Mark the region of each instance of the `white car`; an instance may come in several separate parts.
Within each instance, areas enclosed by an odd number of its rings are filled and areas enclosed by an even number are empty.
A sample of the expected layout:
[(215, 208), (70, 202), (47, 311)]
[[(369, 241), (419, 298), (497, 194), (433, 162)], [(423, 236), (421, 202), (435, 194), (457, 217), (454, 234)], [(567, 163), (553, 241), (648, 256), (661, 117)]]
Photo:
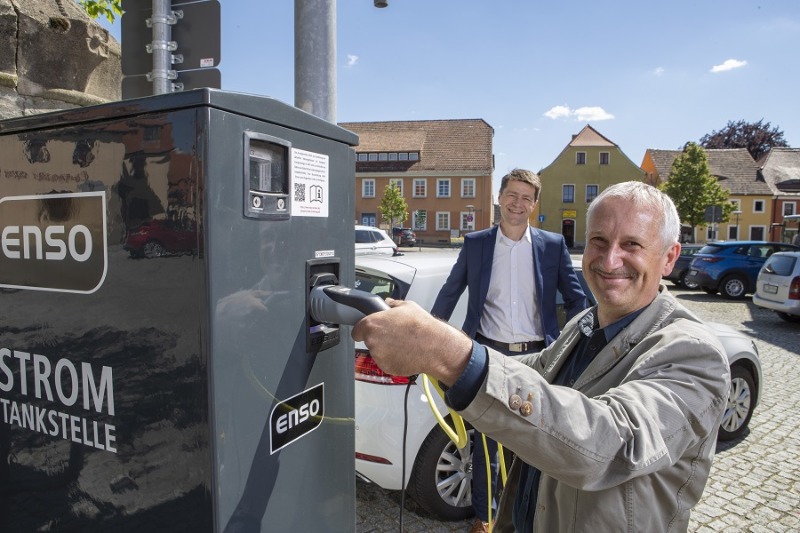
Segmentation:
[(759, 272), (756, 284), (756, 291), (752, 298), (754, 304), (775, 311), (778, 316), (784, 320), (791, 322), (800, 322), (800, 252), (776, 252), (769, 257)]
[(366, 255), (398, 255), (398, 246), (388, 235), (384, 230), (370, 226), (355, 225), (355, 256)]
[[(445, 520), (462, 520), (472, 515), (471, 498), (471, 445), (459, 450), (438, 425), (431, 410), (420, 379), (408, 387), (408, 378), (384, 374), (372, 360), (363, 343), (355, 343), (355, 366), (356, 471), (360, 478), (390, 490), (400, 490), (404, 485), (417, 504), (435, 517)], [(457, 257), (458, 251), (449, 251), (411, 253), (401, 257), (372, 256), (357, 257), (355, 288), (397, 299), (413, 300), (425, 309), (431, 308)], [(753, 341), (729, 327), (721, 324), (710, 324), (722, 342), (731, 364), (731, 389), (727, 407), (720, 427), (719, 440), (730, 440), (739, 437), (745, 431), (759, 399), (762, 376), (757, 349)], [(452, 325), (461, 328), (466, 312), (466, 290), (449, 320)], [(444, 403), (431, 386), (437, 407), (443, 415), (447, 413)], [(578, 260), (573, 263), (585, 290), (589, 296)], [(559, 306), (560, 321), (564, 319), (563, 306)], [(407, 423), (404, 437), (404, 419)]]

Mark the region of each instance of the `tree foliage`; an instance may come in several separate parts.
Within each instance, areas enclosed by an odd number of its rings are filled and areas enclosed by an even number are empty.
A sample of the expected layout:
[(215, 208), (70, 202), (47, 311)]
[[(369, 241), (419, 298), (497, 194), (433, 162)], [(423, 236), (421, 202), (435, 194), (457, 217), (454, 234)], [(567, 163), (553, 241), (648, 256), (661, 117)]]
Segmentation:
[(378, 208), (381, 212), (382, 218), (389, 221), (392, 228), (397, 224), (402, 225), (408, 217), (408, 205), (402, 196), (398, 185), (394, 183), (390, 183), (386, 188), (380, 204)]
[(746, 148), (756, 162), (773, 147), (787, 147), (788, 145), (784, 139), (784, 134), (777, 126), (772, 128), (770, 122), (765, 123), (762, 119), (752, 124), (741, 120), (737, 122), (729, 121), (726, 127), (722, 129), (703, 136), (699, 142), (702, 147), (709, 149), (742, 148)]
[(728, 199), (729, 193), (721, 187), (716, 179), (710, 173), (708, 162), (704, 149), (696, 144), (690, 142), (685, 146), (682, 154), (674, 161), (667, 181), (659, 187), (672, 198), (682, 222), (691, 225), (693, 235), (696, 227), (706, 225), (705, 215), (707, 207), (714, 206), (721, 206), (721, 218), (718, 222), (727, 222), (735, 207)]
[(109, 22), (113, 23), (117, 16), (122, 16), (123, 13), (121, 5), (121, 0), (77, 0), (79, 4), (83, 7), (92, 19), (96, 19), (100, 16), (105, 16)]

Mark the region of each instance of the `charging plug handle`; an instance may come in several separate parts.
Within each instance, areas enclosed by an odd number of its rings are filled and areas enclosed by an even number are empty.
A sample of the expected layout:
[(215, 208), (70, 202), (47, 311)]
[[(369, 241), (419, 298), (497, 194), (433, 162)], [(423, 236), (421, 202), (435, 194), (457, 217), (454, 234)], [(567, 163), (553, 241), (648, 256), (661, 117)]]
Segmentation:
[(314, 320), (321, 322), (349, 325), (354, 325), (365, 316), (372, 313), (388, 309), (388, 305), (380, 296), (367, 292), (352, 289), (338, 285), (322, 285), (314, 287), (311, 291), (309, 300), (310, 304), (310, 313)]

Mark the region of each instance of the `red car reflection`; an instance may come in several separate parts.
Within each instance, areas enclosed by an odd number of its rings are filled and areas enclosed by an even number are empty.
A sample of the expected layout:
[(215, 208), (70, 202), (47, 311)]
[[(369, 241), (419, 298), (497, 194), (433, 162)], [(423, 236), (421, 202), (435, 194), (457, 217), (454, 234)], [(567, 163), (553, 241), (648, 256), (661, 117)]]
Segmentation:
[(197, 253), (200, 242), (196, 222), (192, 220), (182, 221), (177, 221), (165, 219), (153, 219), (130, 231), (124, 243), (124, 249), (130, 253), (131, 257), (138, 258), (151, 258), (175, 255), (193, 254)]

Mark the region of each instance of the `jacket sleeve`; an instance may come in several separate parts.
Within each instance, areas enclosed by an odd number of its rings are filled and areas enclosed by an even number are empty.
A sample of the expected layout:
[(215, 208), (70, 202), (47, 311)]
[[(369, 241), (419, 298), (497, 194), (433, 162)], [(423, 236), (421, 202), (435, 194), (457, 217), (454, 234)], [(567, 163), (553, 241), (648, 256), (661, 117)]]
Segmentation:
[[(607, 366), (599, 369), (592, 363), (576, 385), (588, 379), (582, 390), (548, 384), (540, 373), (546, 365), (550, 350), (562, 344), (562, 340), (532, 359), (506, 357), (489, 349), (489, 369), (481, 391), (461, 414), (479, 431), (488, 435), (516, 453), (520, 459), (572, 487), (592, 491), (617, 486), (633, 478), (654, 472), (676, 463), (688, 449), (716, 436), (729, 389), (729, 370), (726, 357), (717, 339), (700, 324), (680, 320), (677, 326), (673, 325), (648, 336), (619, 357), (630, 363), (620, 373)], [(515, 394), (530, 405), (530, 410), (512, 409), (508, 399)], [(619, 346), (610, 344), (605, 349), (618, 350)]]
[(562, 294), (567, 321), (571, 320), (576, 315), (588, 307), (589, 303), (573, 267), (572, 260), (565, 242), (562, 235), (561, 240), (561, 254), (560, 267), (558, 279), (558, 290)]
[(431, 314), (437, 317), (445, 320), (449, 320), (458, 302), (461, 295), (467, 287), (467, 246), (465, 242), (460, 251), (457, 260), (444, 284), (440, 290), (434, 303), (431, 309)]

